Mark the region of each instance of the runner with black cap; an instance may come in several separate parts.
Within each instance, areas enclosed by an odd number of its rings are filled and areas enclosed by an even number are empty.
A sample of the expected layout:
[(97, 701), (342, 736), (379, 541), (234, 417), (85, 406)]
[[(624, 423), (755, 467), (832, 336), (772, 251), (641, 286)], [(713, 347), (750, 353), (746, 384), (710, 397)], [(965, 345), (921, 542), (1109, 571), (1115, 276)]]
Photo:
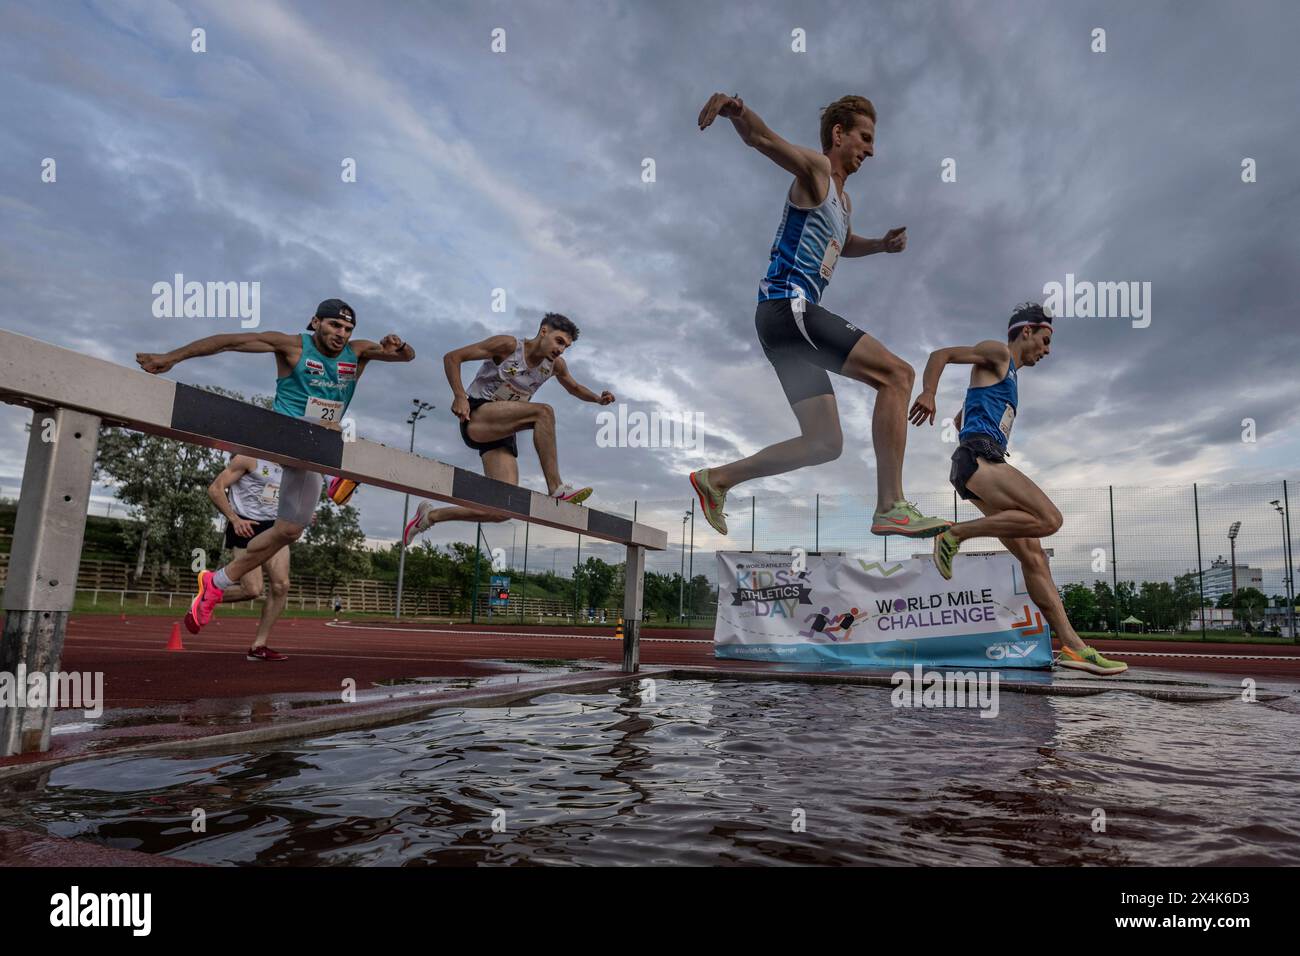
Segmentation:
[[(356, 312), (340, 298), (321, 301), (305, 333), (253, 332), (208, 336), (166, 354), (137, 353), (140, 368), (155, 374), (165, 372), (182, 360), (229, 351), (275, 353), (278, 373), (273, 410), (338, 431), (360, 376), (370, 361), (409, 362), (415, 358), (414, 350), (394, 333), (377, 342), (351, 339), (356, 323)], [(285, 467), (283, 471), (275, 524), (249, 541), (244, 553), (216, 572), (202, 571), (198, 577), (198, 591), (185, 618), (186, 628), (194, 634), (210, 621), (214, 607), (225, 599), (237, 601), (249, 598), (236, 582), (253, 569), (262, 565), (282, 548), (299, 539), (312, 520), (321, 497), (323, 477), (314, 471)]]
[(924, 371), (922, 391), (909, 410), (912, 424), (934, 423), (937, 390), (944, 367), (950, 364), (973, 366), (963, 408), (957, 417), (959, 447), (953, 453), (950, 480), (959, 495), (984, 513), (984, 518), (954, 523), (934, 539), (934, 559), (943, 578), (952, 579), (954, 559), (963, 541), (978, 537), (996, 537), (1020, 562), (1027, 590), (1062, 644), (1059, 665), (1099, 675), (1122, 673), (1128, 665), (1107, 659), (1083, 642), (1070, 623), (1039, 539), (1054, 534), (1062, 525), (1062, 514), (1035, 483), (1006, 461), (1008, 441), (1018, 410), (1018, 370), (1034, 366), (1049, 355), (1053, 332), (1052, 315), (1041, 305), (1029, 302), (1018, 305), (1008, 322), (1007, 343), (989, 339), (973, 346), (941, 348), (932, 353)]
[[(530, 400), (537, 390), (553, 377), (571, 394), (584, 401), (606, 405), (616, 400), (609, 390), (598, 394), (575, 381), (562, 355), (579, 338), (579, 328), (567, 317), (557, 313), (546, 313), (532, 339), (500, 334), (445, 354), (443, 367), (453, 392), (452, 413), (460, 419), (460, 433), (466, 445), (480, 453), (485, 476), (515, 485), (519, 484), (517, 432), (533, 430), (534, 443), (550, 497), (578, 504), (592, 495), (591, 487), (577, 488), (561, 480), (556, 444), (555, 417), (552, 406)], [(436, 508), (428, 501), (422, 501), (404, 531), (405, 544), (440, 521), (502, 522), (508, 519), (497, 513), (456, 506)], [(461, 365), (473, 360), (483, 360), (467, 391), (462, 381)]]

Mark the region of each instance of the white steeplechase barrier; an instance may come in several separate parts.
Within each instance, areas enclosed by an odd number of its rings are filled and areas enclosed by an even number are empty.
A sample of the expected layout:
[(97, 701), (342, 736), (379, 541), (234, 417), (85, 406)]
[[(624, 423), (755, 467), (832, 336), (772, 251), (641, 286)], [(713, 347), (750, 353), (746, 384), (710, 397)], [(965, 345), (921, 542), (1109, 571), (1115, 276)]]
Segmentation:
[[(0, 646), (0, 673), (57, 672), (68, 618), (73, 603), (100, 426), (117, 426), (330, 475), (435, 500), (497, 512), (508, 517), (618, 543), (626, 547), (623, 670), (638, 670), (646, 549), (666, 549), (667, 532), (615, 515), (558, 501), (545, 494), (497, 481), (438, 461), (362, 439), (347, 441), (343, 433), (6, 330), (0, 330), (0, 400), (34, 409), (3, 603), (7, 618)], [(52, 707), (0, 707), (0, 756), (49, 749)]]

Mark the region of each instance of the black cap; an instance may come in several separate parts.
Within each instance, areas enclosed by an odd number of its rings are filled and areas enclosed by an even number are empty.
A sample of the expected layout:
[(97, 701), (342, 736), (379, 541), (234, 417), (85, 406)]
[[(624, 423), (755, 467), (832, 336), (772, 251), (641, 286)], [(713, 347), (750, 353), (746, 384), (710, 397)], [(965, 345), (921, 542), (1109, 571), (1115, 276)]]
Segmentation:
[(314, 317), (323, 319), (330, 318), (340, 318), (356, 324), (356, 318), (355, 311), (343, 300), (336, 298), (331, 298), (321, 302), (318, 306)]

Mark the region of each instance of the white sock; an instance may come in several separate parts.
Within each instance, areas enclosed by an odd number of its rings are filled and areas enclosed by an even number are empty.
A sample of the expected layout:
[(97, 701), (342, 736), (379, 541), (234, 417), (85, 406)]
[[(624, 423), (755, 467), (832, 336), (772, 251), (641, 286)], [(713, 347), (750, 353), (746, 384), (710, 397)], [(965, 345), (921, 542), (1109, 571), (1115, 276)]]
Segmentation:
[(215, 572), (213, 580), (213, 584), (219, 589), (224, 590), (230, 588), (234, 583), (227, 575), (224, 567)]

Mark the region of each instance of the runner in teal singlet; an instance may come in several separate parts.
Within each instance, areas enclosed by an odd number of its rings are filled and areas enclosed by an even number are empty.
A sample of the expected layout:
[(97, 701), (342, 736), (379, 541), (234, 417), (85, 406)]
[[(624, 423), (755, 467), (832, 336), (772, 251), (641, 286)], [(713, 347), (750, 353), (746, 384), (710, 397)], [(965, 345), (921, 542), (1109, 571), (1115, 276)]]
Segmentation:
[(974, 346), (942, 348), (932, 353), (925, 369), (922, 391), (909, 410), (912, 424), (934, 423), (936, 394), (943, 369), (950, 364), (968, 364), (973, 366), (963, 408), (957, 417), (960, 444), (952, 457), (950, 480), (958, 494), (985, 514), (983, 518), (955, 523), (934, 539), (935, 563), (943, 578), (952, 578), (954, 560), (963, 541), (978, 537), (996, 537), (1020, 561), (1027, 591), (1043, 613), (1061, 645), (1060, 665), (1098, 675), (1122, 674), (1128, 665), (1107, 659), (1083, 642), (1069, 621), (1039, 539), (1053, 535), (1062, 525), (1062, 514), (1034, 482), (1006, 461), (1007, 447), (1019, 404), (1018, 371), (1035, 366), (1049, 355), (1053, 332), (1051, 314), (1034, 302), (1018, 306), (1008, 321), (1007, 343), (989, 339)]
[[(252, 332), (209, 336), (165, 354), (137, 353), (136, 360), (143, 370), (156, 374), (167, 371), (182, 360), (228, 351), (274, 353), (279, 371), (273, 410), (338, 431), (357, 382), (369, 361), (408, 362), (415, 358), (414, 350), (395, 334), (386, 335), (381, 341), (350, 340), (357, 320), (354, 310), (339, 298), (322, 301), (308, 325), (309, 333)], [(285, 467), (275, 525), (250, 540), (243, 554), (216, 572), (202, 571), (198, 577), (198, 592), (185, 619), (187, 629), (195, 634), (211, 620), (213, 608), (224, 600), (239, 601), (248, 598), (236, 582), (253, 569), (262, 565), (282, 548), (299, 539), (311, 521), (321, 496), (323, 476), (316, 472)]]

